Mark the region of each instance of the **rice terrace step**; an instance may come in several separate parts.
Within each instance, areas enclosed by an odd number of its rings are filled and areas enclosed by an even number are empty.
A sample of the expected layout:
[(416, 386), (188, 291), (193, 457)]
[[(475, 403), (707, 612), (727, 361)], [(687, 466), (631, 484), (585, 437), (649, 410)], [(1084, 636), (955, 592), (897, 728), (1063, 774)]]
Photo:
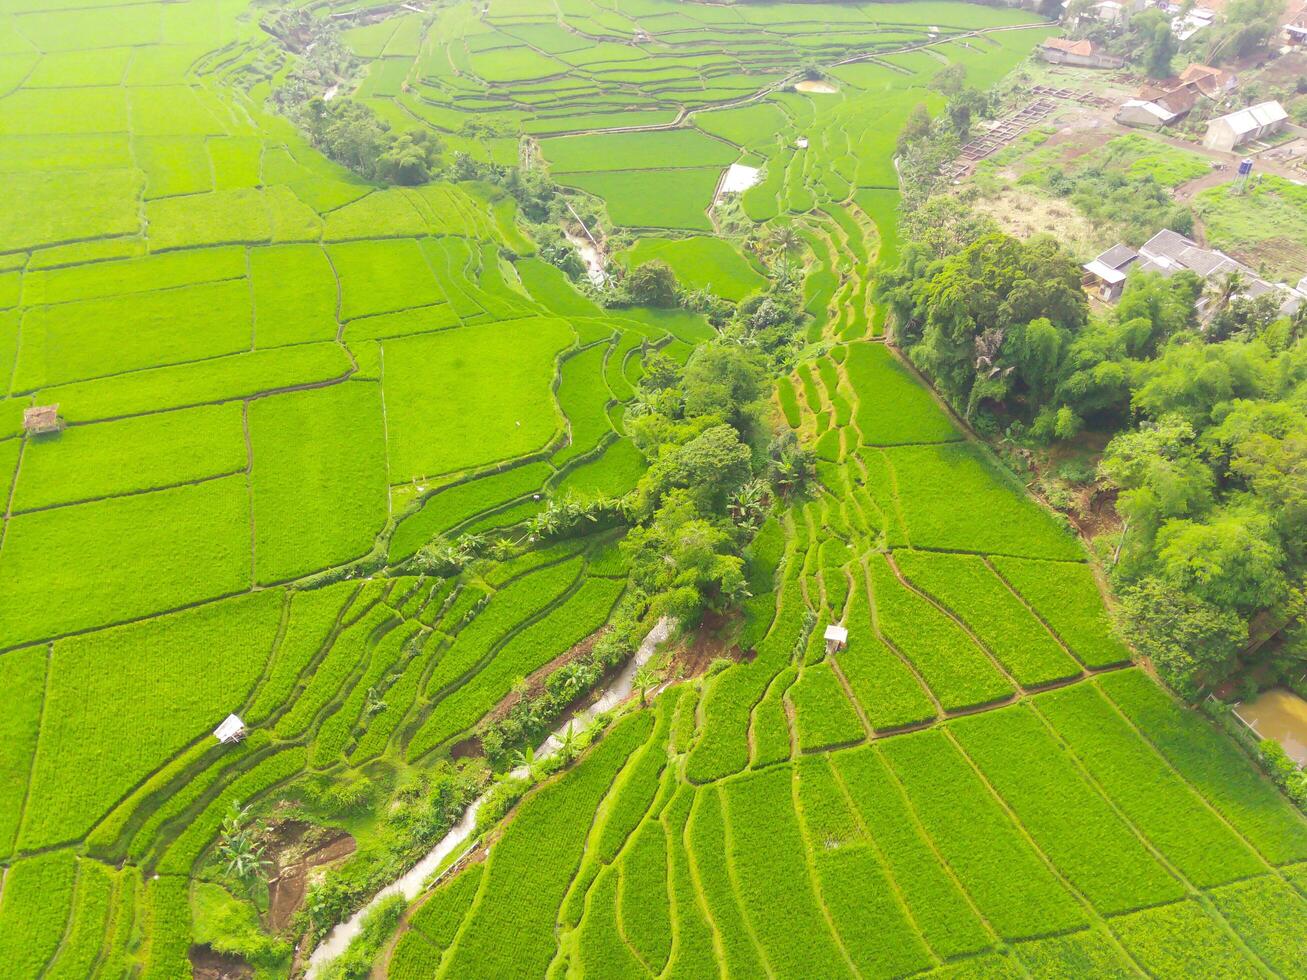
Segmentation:
[[(1072, 107), (1102, 109), (1103, 97), (1031, 72), (1031, 53), (1060, 26), (1028, 8), (941, 0), (710, 3), (693, 0), (3, 0), (0, 4), (0, 485), (0, 975), (15, 978), (911, 977), (1303, 976), (1307, 938), (1307, 818), (1227, 733), (1177, 699), (1118, 631), (1103, 587), (1106, 556), (999, 461), (966, 412), (932, 389), (896, 333), (899, 313), (879, 285), (923, 257), (905, 222), (926, 203), (900, 132), (945, 126), (958, 91), (1006, 93), (997, 123), (953, 144), (956, 178)], [(983, 349), (937, 352), (970, 371)]]

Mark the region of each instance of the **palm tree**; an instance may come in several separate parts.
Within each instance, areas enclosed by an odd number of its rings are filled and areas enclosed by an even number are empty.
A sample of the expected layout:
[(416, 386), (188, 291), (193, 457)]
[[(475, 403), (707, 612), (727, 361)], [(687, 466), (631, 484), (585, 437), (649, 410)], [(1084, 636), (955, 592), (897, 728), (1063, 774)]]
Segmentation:
[(537, 757), (534, 747), (529, 745), (522, 749), (517, 751), (513, 758), (513, 770), (524, 769), (531, 778), (535, 778), (544, 760)]
[(766, 507), (767, 485), (763, 480), (754, 479), (739, 488), (728, 505), (728, 512), (736, 522), (749, 529), (756, 528)]
[(795, 284), (801, 270), (800, 266), (787, 254), (781, 253), (772, 265), (771, 272), (778, 288), (784, 290), (788, 289)]
[(770, 230), (769, 241), (772, 248), (783, 253), (791, 251), (798, 247), (802, 240), (796, 229), (791, 225), (780, 225)]
[(386, 710), (387, 704), (375, 687), (368, 687), (365, 698), (365, 704), (363, 712), (364, 718), (370, 718)]
[(580, 748), (579, 737), (576, 731), (574, 722), (570, 722), (559, 738), (560, 747), (559, 752), (562, 758), (569, 763), (574, 759)]
[(642, 707), (646, 704), (647, 692), (658, 684), (661, 678), (659, 674), (648, 664), (643, 664), (638, 667), (634, 673), (632, 683), (639, 693)]

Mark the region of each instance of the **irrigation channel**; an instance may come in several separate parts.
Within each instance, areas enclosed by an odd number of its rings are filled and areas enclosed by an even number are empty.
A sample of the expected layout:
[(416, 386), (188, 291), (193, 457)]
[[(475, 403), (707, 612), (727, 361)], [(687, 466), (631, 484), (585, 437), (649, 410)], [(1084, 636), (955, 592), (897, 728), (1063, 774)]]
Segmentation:
[[(487, 792), (472, 802), (456, 825), (406, 873), (377, 893), (349, 919), (337, 925), (310, 955), (306, 978), (312, 980), (325, 965), (343, 953), (361, 931), (363, 920), (369, 911), (391, 895), (401, 894), (410, 902), (420, 894), (428, 878), (471, 837), (475, 829), (477, 812), (486, 798)], [(537, 750), (536, 759), (546, 758), (561, 749), (563, 733), (572, 725), (585, 725), (599, 715), (616, 707), (632, 695), (635, 671), (649, 661), (658, 646), (671, 634), (674, 624), (670, 617), (664, 616), (650, 630), (635, 653), (593, 704), (577, 712), (575, 716), (549, 736)], [(526, 766), (511, 771), (510, 775), (520, 778), (529, 775)]]

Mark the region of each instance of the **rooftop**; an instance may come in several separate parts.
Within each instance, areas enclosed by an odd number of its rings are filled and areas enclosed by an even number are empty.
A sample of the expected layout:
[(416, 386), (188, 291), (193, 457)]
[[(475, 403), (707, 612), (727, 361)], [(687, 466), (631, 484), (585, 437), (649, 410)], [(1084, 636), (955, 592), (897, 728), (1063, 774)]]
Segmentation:
[(58, 430), (61, 426), (58, 413), (58, 404), (36, 406), (25, 409), (23, 416), (23, 427), (26, 432), (40, 433)]
[(1225, 122), (1235, 134), (1242, 134), (1254, 132), (1268, 125), (1287, 120), (1288, 116), (1281, 104), (1277, 101), (1268, 101), (1251, 106), (1212, 120), (1209, 126)]

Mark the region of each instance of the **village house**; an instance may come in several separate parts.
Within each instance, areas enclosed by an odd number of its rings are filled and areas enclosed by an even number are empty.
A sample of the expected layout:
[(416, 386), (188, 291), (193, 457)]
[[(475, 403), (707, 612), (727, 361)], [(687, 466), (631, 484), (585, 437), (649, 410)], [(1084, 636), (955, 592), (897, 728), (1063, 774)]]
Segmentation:
[(1113, 118), (1120, 124), (1137, 128), (1159, 129), (1175, 122), (1191, 111), (1201, 97), (1215, 101), (1231, 93), (1237, 85), (1237, 76), (1228, 71), (1199, 64), (1191, 64), (1179, 76), (1144, 85), (1136, 97), (1123, 103)]
[(1280, 131), (1288, 120), (1288, 115), (1278, 101), (1268, 101), (1216, 118), (1210, 122), (1202, 144), (1207, 148), (1229, 152), (1248, 142), (1263, 139)]
[[(1278, 294), (1280, 312), (1287, 314), (1294, 312), (1307, 300), (1307, 293), (1285, 284), (1268, 282), (1246, 266), (1217, 249), (1205, 249), (1192, 240), (1169, 229), (1162, 229), (1136, 251), (1126, 244), (1117, 244), (1082, 266), (1085, 274), (1081, 282), (1087, 290), (1105, 302), (1114, 302), (1120, 298), (1128, 272), (1136, 270), (1169, 276), (1182, 271), (1191, 271), (1204, 280), (1215, 280), (1231, 273), (1239, 273), (1245, 285), (1239, 292), (1239, 297), (1254, 298), (1272, 293)], [(1206, 303), (1201, 300), (1199, 306), (1200, 313)]]
[(1097, 44), (1090, 39), (1073, 40), (1066, 38), (1046, 38), (1039, 49), (1040, 56), (1047, 62), (1081, 67), (1115, 69), (1119, 69), (1125, 66), (1125, 59), (1107, 53)]
[(1284, 39), (1287, 44), (1294, 47), (1307, 46), (1307, 6), (1304, 7), (1284, 25)]

